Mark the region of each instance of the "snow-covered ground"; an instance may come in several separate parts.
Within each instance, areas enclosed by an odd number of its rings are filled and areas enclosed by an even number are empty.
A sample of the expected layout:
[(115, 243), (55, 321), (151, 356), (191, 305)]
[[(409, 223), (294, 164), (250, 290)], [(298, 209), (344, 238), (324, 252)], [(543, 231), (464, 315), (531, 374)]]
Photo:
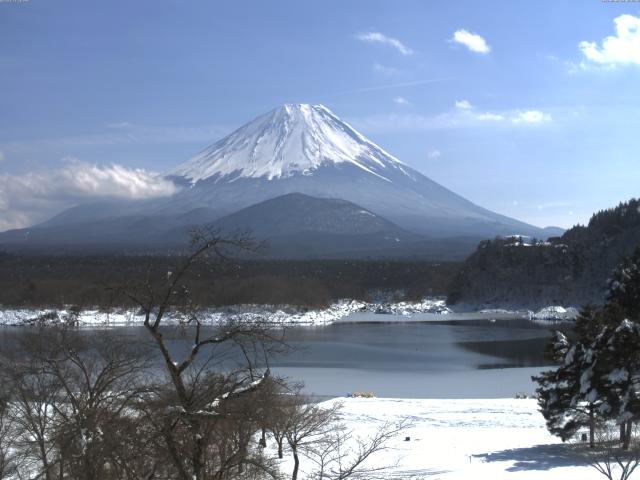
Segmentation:
[[(381, 322), (410, 321), (474, 320), (479, 318), (498, 319), (521, 318), (539, 322), (553, 321), (566, 321), (574, 319), (577, 313), (576, 309), (557, 306), (546, 307), (536, 312), (524, 310), (492, 309), (475, 312), (453, 312), (442, 298), (426, 298), (418, 302), (365, 302), (354, 300), (341, 300), (323, 309), (308, 309), (285, 305), (237, 305), (203, 311), (201, 317), (204, 324), (215, 325), (232, 319), (241, 322), (265, 321), (275, 324), (318, 326), (331, 324), (339, 321), (352, 323), (377, 321)], [(75, 321), (81, 326), (126, 326), (141, 325), (144, 319), (143, 315), (137, 310), (115, 309), (107, 312), (96, 309), (84, 309), (77, 317), (73, 317), (67, 309), (19, 309), (3, 308), (0, 304), (0, 325), (22, 325), (35, 323), (41, 318), (46, 318), (46, 323), (55, 323)], [(165, 320), (169, 323), (178, 323), (178, 317), (167, 314)]]
[[(203, 323), (213, 325), (232, 319), (243, 322), (266, 321), (276, 324), (310, 325), (310, 326), (331, 324), (356, 312), (363, 312), (396, 315), (407, 317), (417, 313), (447, 314), (449, 311), (443, 299), (428, 298), (418, 302), (378, 303), (369, 303), (353, 300), (343, 300), (335, 303), (324, 309), (307, 309), (284, 305), (237, 305), (203, 311), (201, 316)], [(116, 309), (106, 312), (95, 309), (88, 309), (81, 311), (76, 321), (79, 325), (100, 326), (116, 326), (141, 325), (145, 317), (136, 310)], [(48, 314), (52, 317), (46, 320), (51, 323), (68, 321), (71, 317), (68, 309), (45, 309), (41, 310), (27, 309), (4, 309), (0, 307), (0, 325), (20, 325), (34, 323), (38, 318)], [(168, 323), (177, 322), (178, 318), (168, 314), (166, 318)]]
[[(395, 465), (387, 475), (389, 479), (423, 480), (430, 479), (487, 479), (491, 480), (510, 479), (588, 480), (602, 478), (601, 474), (581, 461), (572, 451), (571, 446), (565, 445), (546, 431), (542, 415), (538, 412), (536, 401), (532, 399), (494, 399), (468, 400), (345, 398), (331, 400), (322, 404), (326, 406), (338, 401), (343, 403), (344, 420), (348, 427), (360, 435), (369, 435), (385, 422), (394, 422), (408, 416), (414, 425), (389, 442), (390, 449), (378, 454), (371, 462), (376, 465)], [(303, 461), (302, 468), (309, 468), (310, 464)]]

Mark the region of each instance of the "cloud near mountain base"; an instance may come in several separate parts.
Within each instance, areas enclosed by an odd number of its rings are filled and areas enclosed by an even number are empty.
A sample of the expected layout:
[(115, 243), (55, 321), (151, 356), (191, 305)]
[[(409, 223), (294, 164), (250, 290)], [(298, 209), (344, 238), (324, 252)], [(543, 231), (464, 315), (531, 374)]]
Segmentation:
[(115, 164), (103, 166), (74, 159), (66, 159), (61, 168), (27, 173), (20, 175), (0, 173), (0, 231), (29, 226), (46, 219), (64, 209), (83, 202), (104, 199), (116, 199), (139, 200), (169, 196), (177, 192), (178, 188), (175, 184), (152, 172), (142, 169), (130, 168)]

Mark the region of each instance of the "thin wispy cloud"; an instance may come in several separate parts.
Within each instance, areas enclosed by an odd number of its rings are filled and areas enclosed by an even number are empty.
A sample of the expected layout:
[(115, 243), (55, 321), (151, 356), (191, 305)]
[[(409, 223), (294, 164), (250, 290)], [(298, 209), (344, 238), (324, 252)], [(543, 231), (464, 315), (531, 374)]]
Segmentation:
[(394, 67), (384, 65), (377, 62), (373, 64), (373, 71), (379, 74), (387, 76), (392, 76), (400, 74), (400, 70)]
[(538, 124), (550, 122), (552, 119), (551, 115), (540, 110), (515, 110), (504, 112), (478, 111), (468, 100), (461, 100), (455, 102), (454, 106), (456, 110), (460, 111), (462, 117), (475, 120), (482, 122), (502, 122), (506, 121), (515, 124)]
[(459, 109), (466, 110), (471, 109), (472, 107), (471, 103), (467, 100), (462, 99), (464, 100), (455, 101), (455, 107)]
[(427, 152), (427, 158), (430, 160), (435, 160), (439, 159), (442, 155), (441, 151), (437, 149), (432, 149)]
[(0, 153), (0, 163), (3, 163), (5, 159), (5, 156), (3, 152), (1, 150)]
[(358, 93), (362, 93), (386, 90), (399, 88), (412, 87), (436, 83), (455, 80), (455, 77), (440, 77), (436, 78), (414, 81), (388, 84), (365, 87), (328, 94), (327, 96), (335, 96)]
[(527, 110), (525, 111), (521, 111), (516, 113), (511, 119), (512, 122), (517, 124), (522, 123), (537, 124), (550, 122), (552, 118), (550, 114), (543, 112), (539, 110)]
[(408, 114), (392, 113), (349, 119), (350, 123), (366, 132), (383, 133), (387, 132), (435, 130), (439, 129), (495, 127), (516, 127), (537, 126), (549, 123), (553, 120), (551, 114), (537, 109), (516, 109), (501, 111), (489, 111), (476, 109), (469, 101), (457, 101), (450, 110), (435, 115)]
[(483, 37), (477, 34), (464, 29), (460, 29), (455, 32), (451, 41), (464, 46), (470, 51), (482, 54), (488, 54), (491, 50), (491, 48)]
[(173, 183), (154, 173), (143, 169), (125, 167), (119, 164), (99, 165), (68, 157), (61, 168), (31, 172), (19, 175), (4, 173), (0, 173), (0, 231), (28, 226), (45, 219), (62, 210), (83, 201), (109, 198), (135, 200), (164, 197), (176, 193), (178, 189)]
[(358, 40), (368, 43), (385, 45), (390, 46), (397, 50), (401, 54), (405, 56), (413, 55), (413, 50), (404, 44), (398, 39), (384, 34), (380, 32), (363, 32), (355, 35)]
[(482, 122), (500, 122), (505, 120), (507, 118), (503, 114), (488, 112), (477, 112), (479, 113), (469, 114), (468, 118)]
[(615, 35), (608, 36), (602, 40), (601, 45), (594, 41), (583, 41), (579, 43), (579, 48), (583, 55), (586, 62), (582, 62), (581, 67), (587, 67), (590, 65), (596, 65), (610, 67), (633, 65), (640, 65), (640, 18), (629, 14), (619, 16), (614, 19), (615, 27)]
[(394, 98), (394, 103), (395, 103), (399, 105), (407, 106), (411, 104), (410, 103), (405, 97), (399, 96)]

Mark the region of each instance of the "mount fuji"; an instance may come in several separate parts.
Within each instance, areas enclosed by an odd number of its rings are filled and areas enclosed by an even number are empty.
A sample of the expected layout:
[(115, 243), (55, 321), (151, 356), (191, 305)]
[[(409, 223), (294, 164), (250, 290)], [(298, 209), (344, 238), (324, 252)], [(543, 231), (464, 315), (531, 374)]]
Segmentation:
[[(362, 254), (434, 254), (445, 245), (459, 245), (464, 252), (471, 251), (478, 239), (513, 234), (547, 237), (551, 232), (487, 210), (450, 191), (399, 160), (362, 135), (322, 105), (285, 104), (251, 121), (165, 174), (182, 189), (171, 197), (143, 202), (105, 202), (76, 206), (39, 225), (0, 234), (0, 245), (96, 246), (152, 248), (185, 244), (189, 225), (213, 224), (223, 229), (232, 227), (252, 230), (258, 235), (278, 243), (278, 256), (304, 256), (304, 243), (313, 244), (314, 255), (340, 255), (339, 245), (344, 244), (350, 255), (358, 256), (359, 245)], [(269, 224), (287, 226), (280, 229), (266, 228)]]
[(495, 213), (478, 206), (431, 180), (402, 162), (362, 135), (322, 105), (286, 104), (259, 117), (207, 148), (169, 173), (170, 177), (187, 187), (168, 202), (167, 208), (182, 209), (195, 205), (210, 206), (226, 213), (284, 194), (297, 192), (312, 196), (347, 200), (372, 211), (408, 230), (434, 237), (447, 237), (465, 235), (482, 237), (515, 234), (546, 236), (541, 229)]

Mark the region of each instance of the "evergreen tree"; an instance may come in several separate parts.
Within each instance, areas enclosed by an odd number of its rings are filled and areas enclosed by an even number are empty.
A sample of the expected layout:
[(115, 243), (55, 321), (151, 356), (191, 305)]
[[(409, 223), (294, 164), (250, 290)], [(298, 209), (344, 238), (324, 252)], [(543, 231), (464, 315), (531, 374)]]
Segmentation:
[(537, 390), (540, 408), (546, 420), (549, 431), (565, 440), (573, 436), (581, 428), (588, 426), (590, 431), (590, 446), (594, 447), (594, 430), (598, 419), (613, 420), (621, 426), (621, 441), (626, 449), (630, 443), (633, 423), (640, 420), (640, 247), (632, 256), (622, 262), (612, 274), (607, 302), (602, 309), (589, 305), (582, 309), (573, 328), (577, 339), (571, 343), (563, 334), (556, 332), (547, 351), (550, 358), (560, 365), (554, 370), (546, 371), (534, 379), (539, 385)]
[(640, 321), (640, 245), (630, 257), (624, 259), (613, 272), (609, 284), (609, 291), (605, 308), (610, 316), (621, 318), (625, 318), (635, 321)]
[(602, 387), (602, 397), (607, 408), (607, 416), (615, 420), (621, 427), (621, 441), (624, 447), (628, 448), (631, 438), (632, 424), (640, 419), (640, 396), (638, 391), (640, 376), (640, 325), (625, 319), (607, 327), (602, 336), (598, 351), (602, 360), (599, 374)]
[(557, 369), (543, 372), (532, 379), (540, 385), (536, 391), (541, 412), (545, 418), (547, 427), (550, 432), (565, 441), (571, 438), (583, 427), (588, 427), (590, 434), (590, 446), (594, 447), (594, 441), (596, 418), (601, 402), (597, 395), (593, 395), (590, 380), (591, 376), (590, 363), (592, 359), (591, 351), (580, 342), (570, 345), (566, 336), (560, 332), (555, 332), (549, 351), (553, 360), (560, 364)]
[(582, 307), (576, 319), (573, 327), (573, 331), (583, 344), (592, 344), (597, 337), (601, 333), (607, 322), (607, 319), (602, 310), (602, 309), (592, 304), (588, 304)]

